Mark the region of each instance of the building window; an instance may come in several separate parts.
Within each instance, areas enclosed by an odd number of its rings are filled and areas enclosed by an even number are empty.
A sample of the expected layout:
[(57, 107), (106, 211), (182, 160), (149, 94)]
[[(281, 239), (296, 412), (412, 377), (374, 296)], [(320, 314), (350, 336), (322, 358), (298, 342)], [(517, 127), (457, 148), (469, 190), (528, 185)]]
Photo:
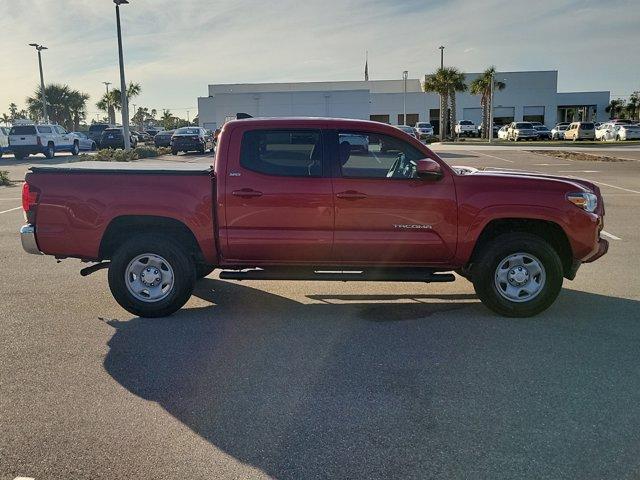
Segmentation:
[(407, 116), (407, 123), (404, 122), (404, 115), (402, 114), (398, 114), (398, 125), (403, 125), (414, 126), (419, 120), (419, 114), (415, 113), (408, 113)]
[(254, 130), (245, 132), (242, 139), (240, 162), (241, 166), (249, 170), (269, 175), (307, 177), (322, 177), (322, 154), (321, 135), (318, 130)]
[(440, 118), (440, 109), (430, 109), (429, 112), (429, 121), (432, 126), (434, 130), (434, 134), (437, 135), (439, 134)]
[(523, 121), (532, 122), (539, 122), (544, 124), (545, 112), (545, 106), (523, 106)]
[(390, 123), (390, 116), (388, 115), (370, 115), (370, 120), (388, 124)]

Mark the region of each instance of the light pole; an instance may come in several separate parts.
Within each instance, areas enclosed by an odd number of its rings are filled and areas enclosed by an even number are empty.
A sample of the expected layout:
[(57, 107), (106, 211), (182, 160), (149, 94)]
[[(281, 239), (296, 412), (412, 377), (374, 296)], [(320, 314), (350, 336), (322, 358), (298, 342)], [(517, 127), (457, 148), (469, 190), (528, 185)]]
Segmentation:
[(406, 101), (407, 85), (408, 71), (404, 70), (402, 75), (403, 75), (404, 84), (403, 105), (403, 125), (407, 125), (406, 112)]
[[(101, 82), (105, 85), (106, 89), (106, 98), (105, 96), (107, 103), (107, 112), (108, 122), (111, 123), (112, 121), (110, 114), (110, 105), (109, 90), (109, 86), (112, 82)], [(113, 119), (113, 123), (115, 123), (115, 119)]]
[(495, 72), (492, 71), (491, 78), (490, 92), (489, 109), (489, 126), (488, 139), (488, 143), (492, 143), (493, 133), (493, 122), (494, 118), (493, 107), (494, 94), (495, 76)]
[(441, 59), (440, 66), (441, 70), (443, 67), (443, 54), (445, 47), (443, 46), (441, 46), (439, 47), (440, 51), (440, 55)]
[(190, 112), (187, 108), (186, 112), (187, 114), (187, 118), (188, 126), (190, 126)]
[(45, 86), (43, 76), (43, 72), (41, 56), (41, 51), (49, 48), (45, 46), (34, 43), (30, 43), (29, 46), (33, 46), (37, 51), (38, 55), (41, 90), (43, 110), (44, 122), (49, 124), (46, 102)]
[(119, 7), (124, 4), (129, 4), (128, 0), (112, 0), (116, 6), (117, 35), (118, 43), (118, 49), (120, 73), (121, 93), (121, 107), (124, 143), (125, 150), (131, 149), (130, 140), (129, 118), (128, 111), (128, 99), (125, 78), (123, 54), (122, 44), (121, 27)]

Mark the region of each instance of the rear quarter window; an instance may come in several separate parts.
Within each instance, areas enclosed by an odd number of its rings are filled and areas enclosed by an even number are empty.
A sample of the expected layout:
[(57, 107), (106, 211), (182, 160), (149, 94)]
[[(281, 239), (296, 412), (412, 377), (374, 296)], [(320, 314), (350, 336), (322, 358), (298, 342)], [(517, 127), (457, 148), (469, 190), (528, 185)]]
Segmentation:
[(12, 127), (10, 131), (10, 135), (35, 135), (36, 131), (35, 126), (31, 125), (27, 125), (29, 126), (16, 126)]
[(243, 168), (263, 174), (279, 176), (306, 177), (320, 177), (322, 173), (322, 148), (320, 131), (316, 130), (253, 130), (244, 133), (242, 139), (240, 163)]
[(41, 133), (45, 134), (52, 133), (52, 128), (47, 126), (41, 126), (37, 127), (38, 132)]

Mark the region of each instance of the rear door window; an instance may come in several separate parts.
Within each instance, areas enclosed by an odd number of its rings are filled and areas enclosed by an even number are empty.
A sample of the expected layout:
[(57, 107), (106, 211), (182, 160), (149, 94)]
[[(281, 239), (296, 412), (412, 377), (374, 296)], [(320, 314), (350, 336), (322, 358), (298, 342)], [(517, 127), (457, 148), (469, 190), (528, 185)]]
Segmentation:
[(31, 125), (24, 125), (22, 126), (13, 126), (10, 131), (10, 135), (34, 135), (36, 134), (36, 130), (35, 126)]
[(322, 177), (322, 137), (319, 130), (254, 130), (243, 133), (240, 158), (240, 165), (249, 170), (268, 175), (300, 177)]
[(37, 127), (39, 133), (44, 134), (48, 134), (52, 133), (52, 128), (48, 126), (41, 126)]

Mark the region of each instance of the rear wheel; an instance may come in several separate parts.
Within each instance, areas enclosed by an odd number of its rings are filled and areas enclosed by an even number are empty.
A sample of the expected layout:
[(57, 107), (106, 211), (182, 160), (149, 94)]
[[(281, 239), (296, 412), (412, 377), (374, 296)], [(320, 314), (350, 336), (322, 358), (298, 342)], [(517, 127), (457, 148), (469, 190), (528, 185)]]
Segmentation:
[(500, 236), (488, 243), (479, 254), (478, 261), (472, 265), (472, 281), (476, 292), (483, 304), (495, 312), (508, 317), (528, 317), (533, 316), (547, 309), (556, 299), (561, 289), (563, 281), (563, 267), (557, 252), (546, 242), (538, 236), (526, 233), (509, 233)]
[(172, 155), (178, 155), (178, 150), (174, 148), (172, 148), (172, 152), (171, 150)]
[(74, 144), (72, 148), (71, 152), (73, 156), (77, 156), (79, 153), (79, 146), (78, 142), (74, 142)]
[(177, 244), (169, 238), (155, 235), (145, 234), (133, 238), (120, 247), (112, 258), (108, 275), (110, 289), (117, 302), (125, 309), (135, 315), (148, 318), (167, 316), (181, 308), (191, 296), (196, 278), (196, 269), (192, 258)]

